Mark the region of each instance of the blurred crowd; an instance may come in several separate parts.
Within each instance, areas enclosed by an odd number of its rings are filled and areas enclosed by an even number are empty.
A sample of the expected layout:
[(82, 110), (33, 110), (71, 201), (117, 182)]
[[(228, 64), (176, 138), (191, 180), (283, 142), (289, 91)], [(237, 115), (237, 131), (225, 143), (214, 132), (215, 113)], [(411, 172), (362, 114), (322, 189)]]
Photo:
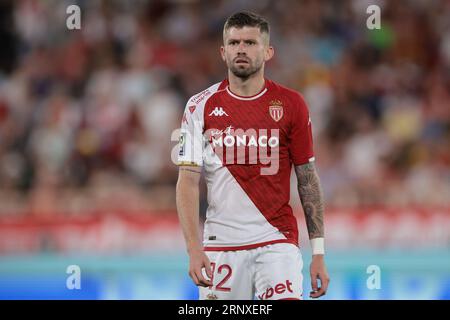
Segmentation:
[[(190, 96), (223, 79), (227, 71), (219, 55), (223, 24), (230, 14), (243, 9), (255, 11), (265, 16), (271, 24), (271, 41), (277, 53), (266, 69), (267, 77), (300, 91), (308, 102), (312, 118), (316, 160), (328, 206), (449, 206), (450, 200), (450, 2), (415, 0), (393, 1), (274, 1), (270, 0), (252, 1), (224, 0), (202, 1), (112, 0), (102, 1), (18, 0), (2, 6), (3, 16), (10, 11), (10, 20), (2, 19), (2, 26), (11, 35), (12, 58), (1, 63), (0, 84), (0, 213), (52, 214), (56, 212), (81, 213), (93, 210), (125, 209), (135, 211), (174, 209), (177, 168), (170, 159), (178, 138), (171, 133), (180, 126), (185, 103)], [(68, 30), (66, 26), (66, 7), (77, 3), (81, 9), (81, 30)], [(381, 30), (369, 30), (365, 24), (369, 14), (365, 11), (371, 3), (381, 7)]]

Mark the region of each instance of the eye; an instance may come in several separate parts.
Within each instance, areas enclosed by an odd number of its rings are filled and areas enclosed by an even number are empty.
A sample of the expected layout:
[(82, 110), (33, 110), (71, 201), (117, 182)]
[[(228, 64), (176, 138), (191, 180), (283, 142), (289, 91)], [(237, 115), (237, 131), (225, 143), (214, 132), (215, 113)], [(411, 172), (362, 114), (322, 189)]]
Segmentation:
[(244, 42), (248, 45), (254, 45), (257, 43), (255, 41), (251, 40), (247, 40)]
[(234, 45), (238, 44), (238, 41), (232, 40), (234, 41), (230, 41), (229, 43), (230, 45)]

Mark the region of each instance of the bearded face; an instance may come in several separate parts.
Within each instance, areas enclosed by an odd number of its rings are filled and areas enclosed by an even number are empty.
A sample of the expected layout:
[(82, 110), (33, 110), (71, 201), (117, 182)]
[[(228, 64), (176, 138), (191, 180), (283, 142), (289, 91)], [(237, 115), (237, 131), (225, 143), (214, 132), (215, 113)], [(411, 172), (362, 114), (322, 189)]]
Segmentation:
[(240, 78), (244, 78), (244, 79), (248, 78), (257, 72), (262, 68), (264, 62), (261, 57), (256, 57), (253, 59), (249, 58), (246, 54), (240, 54), (231, 61), (227, 61), (227, 65), (228, 67), (234, 75)]
[(261, 33), (258, 27), (250, 27), (236, 28), (232, 27), (224, 33), (224, 45), (221, 49), (222, 57), (226, 63), (229, 70), (237, 77), (244, 79), (246, 79), (258, 72), (263, 68), (265, 62), (271, 58), (270, 50), (273, 50), (268, 45), (268, 35)]

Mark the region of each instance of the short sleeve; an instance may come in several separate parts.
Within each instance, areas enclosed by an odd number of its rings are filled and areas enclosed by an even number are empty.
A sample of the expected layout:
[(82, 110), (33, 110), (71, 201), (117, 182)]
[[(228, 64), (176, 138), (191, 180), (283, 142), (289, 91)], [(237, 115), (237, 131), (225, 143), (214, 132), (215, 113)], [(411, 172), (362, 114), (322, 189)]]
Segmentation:
[(311, 120), (308, 108), (302, 96), (298, 94), (293, 101), (293, 111), (290, 135), (289, 151), (292, 163), (295, 165), (302, 165), (314, 161), (312, 130)]
[(199, 166), (203, 166), (203, 147), (204, 143), (203, 136), (203, 117), (198, 107), (190, 99), (186, 105), (182, 120), (179, 141), (178, 159), (177, 164), (180, 166), (184, 165)]

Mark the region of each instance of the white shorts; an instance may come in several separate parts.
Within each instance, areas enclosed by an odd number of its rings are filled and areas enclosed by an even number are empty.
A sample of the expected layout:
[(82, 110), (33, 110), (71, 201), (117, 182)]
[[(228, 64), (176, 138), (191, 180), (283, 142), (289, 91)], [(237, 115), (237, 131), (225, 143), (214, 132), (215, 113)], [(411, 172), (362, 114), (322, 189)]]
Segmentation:
[(224, 300), (251, 300), (255, 299), (262, 300), (295, 299), (302, 299), (302, 273), (303, 263), (301, 254), (299, 248), (293, 244), (287, 243), (278, 243), (249, 250), (227, 251), (207, 251), (205, 252), (210, 260), (213, 272), (213, 286), (207, 288), (203, 287), (199, 287), (199, 300), (217, 299)]

